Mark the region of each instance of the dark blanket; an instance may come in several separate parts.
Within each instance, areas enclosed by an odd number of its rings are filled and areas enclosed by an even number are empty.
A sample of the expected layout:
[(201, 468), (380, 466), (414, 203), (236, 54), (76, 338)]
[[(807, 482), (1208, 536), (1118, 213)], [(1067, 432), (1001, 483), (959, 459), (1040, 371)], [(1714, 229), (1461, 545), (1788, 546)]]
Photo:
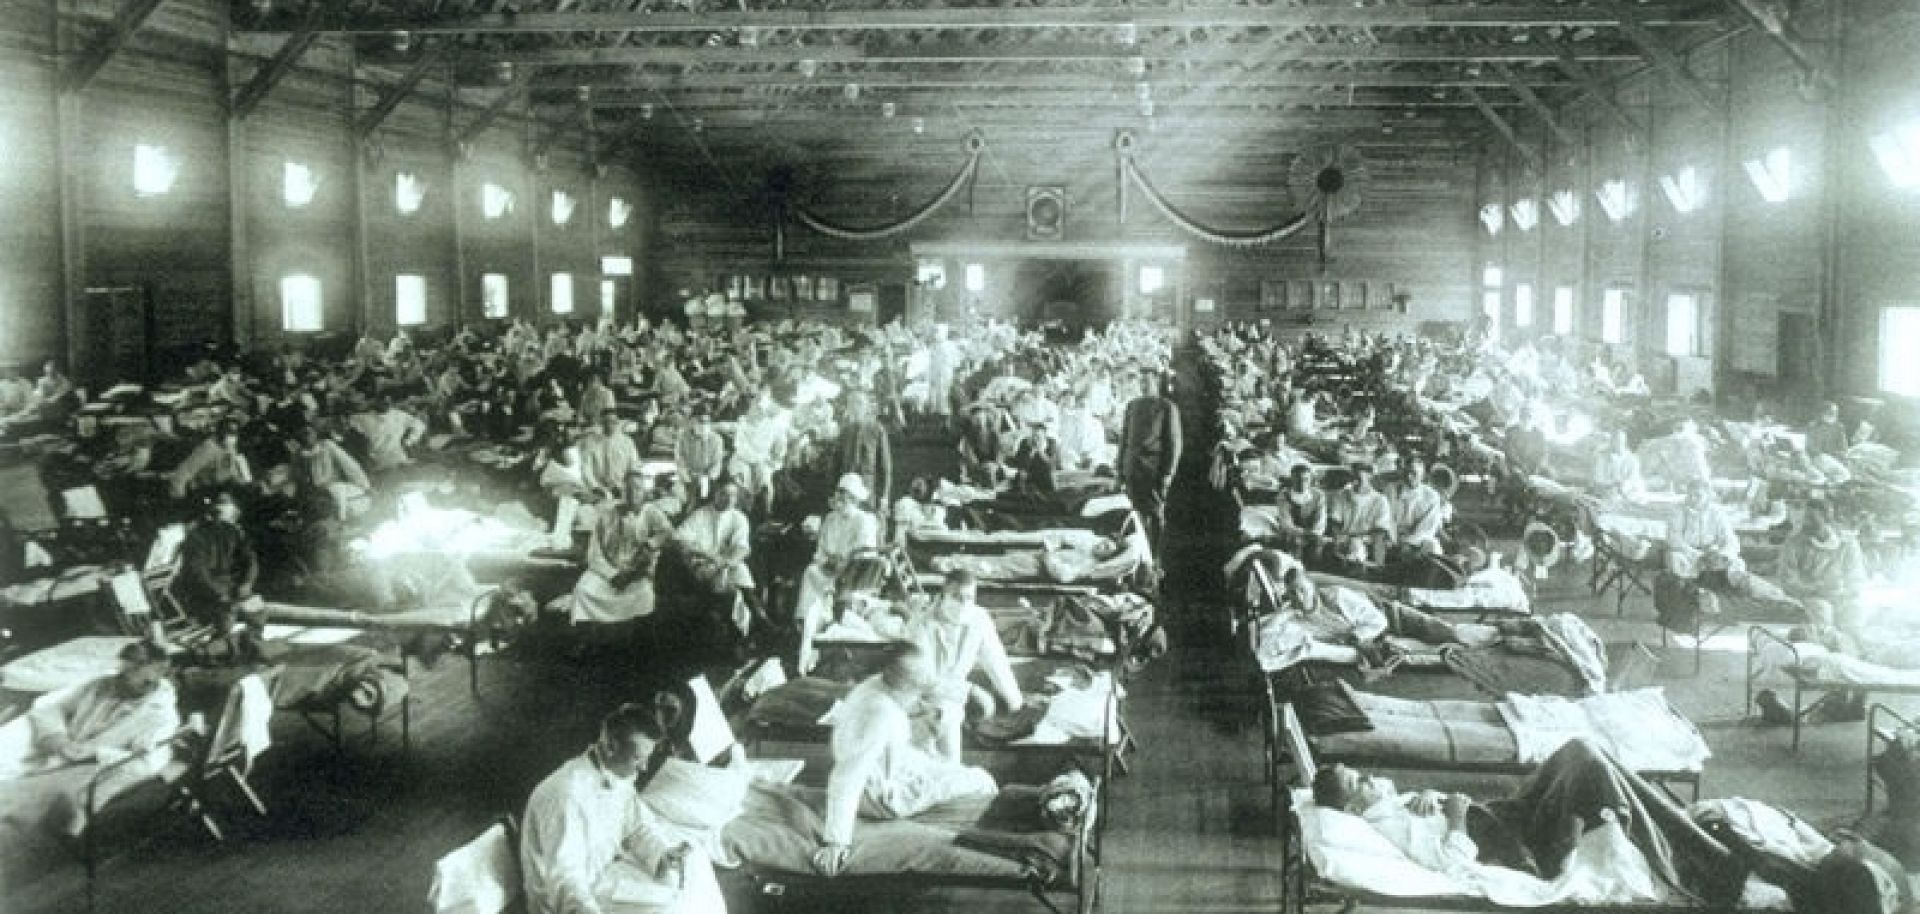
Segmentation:
[(1451, 646), (1442, 650), (1441, 655), (1447, 667), (1490, 695), (1504, 698), (1508, 693), (1549, 694), (1572, 698), (1585, 697), (1590, 691), (1585, 680), (1563, 659), (1543, 648), (1539, 653), (1520, 649), (1526, 642), (1522, 639), (1504, 639), (1499, 643), (1482, 647)]
[(1604, 809), (1621, 819), (1631, 840), (1644, 854), (1657, 877), (1693, 900), (1718, 907), (1737, 904), (1747, 875), (1747, 866), (1725, 845), (1714, 839), (1667, 796), (1588, 742), (1578, 739), (1569, 741), (1546, 760), (1512, 797), (1487, 804), (1488, 813), (1537, 860), (1542, 878), (1556, 878), (1573, 847), (1573, 820), (1578, 817), (1589, 829), (1601, 822)]

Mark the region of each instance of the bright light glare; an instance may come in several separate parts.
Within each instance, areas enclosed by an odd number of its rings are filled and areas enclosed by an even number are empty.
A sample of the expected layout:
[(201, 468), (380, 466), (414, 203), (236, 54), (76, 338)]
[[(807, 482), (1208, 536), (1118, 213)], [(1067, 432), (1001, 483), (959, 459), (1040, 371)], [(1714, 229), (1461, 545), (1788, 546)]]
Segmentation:
[(1489, 235), (1498, 235), (1504, 225), (1505, 217), (1505, 209), (1499, 203), (1485, 204), (1480, 208), (1479, 215), (1480, 220)]
[(1515, 226), (1524, 232), (1532, 230), (1538, 224), (1538, 204), (1534, 199), (1529, 197), (1515, 202), (1511, 208), (1511, 212)]
[(310, 167), (302, 163), (286, 161), (283, 168), (283, 201), (290, 208), (301, 208), (311, 204), (315, 198), (320, 184), (318, 178)]
[(1139, 279), (1141, 295), (1152, 295), (1161, 291), (1165, 286), (1165, 273), (1164, 268), (1157, 266), (1141, 266)]
[(1629, 217), (1633, 212), (1634, 204), (1630, 186), (1625, 180), (1606, 180), (1596, 191), (1596, 197), (1610, 222), (1619, 222)]
[(323, 303), (321, 282), (316, 278), (306, 274), (294, 274), (283, 277), (280, 282), (281, 303), (283, 319), (283, 330), (287, 332), (317, 332), (323, 329)]
[(396, 174), (395, 187), (395, 207), (400, 214), (413, 214), (421, 208), (427, 189), (425, 184), (417, 175), (406, 172)]
[(416, 326), (425, 323), (427, 315), (427, 286), (425, 276), (417, 274), (398, 274), (395, 278), (396, 323), (400, 326)]
[(160, 196), (169, 192), (177, 179), (179, 167), (165, 147), (147, 144), (140, 144), (135, 146), (133, 183), (136, 195), (144, 197)]
[(1872, 150), (1882, 169), (1897, 188), (1906, 189), (1920, 188), (1920, 123), (1910, 123), (1870, 138), (1870, 143)]
[(487, 183), (481, 187), (482, 216), (488, 220), (498, 220), (514, 209), (514, 194), (497, 184)]
[(465, 510), (432, 508), (414, 493), (400, 500), (400, 516), (380, 525), (363, 538), (351, 545), (370, 559), (380, 560), (406, 554), (431, 553), (466, 555), (487, 550), (511, 548), (525, 541), (526, 535), (496, 519)]
[(630, 219), (633, 209), (626, 201), (619, 197), (613, 197), (609, 199), (608, 214), (608, 223), (610, 227), (616, 229), (624, 227)]
[(1771, 150), (1763, 158), (1746, 160), (1743, 164), (1747, 174), (1765, 201), (1769, 203), (1783, 203), (1789, 196), (1791, 185), (1791, 153), (1788, 147), (1782, 146)]
[(979, 293), (984, 291), (986, 287), (986, 276), (984, 266), (980, 264), (966, 264), (964, 275), (964, 283), (966, 291), (973, 293)]
[(1694, 167), (1689, 166), (1680, 170), (1677, 175), (1665, 175), (1660, 178), (1660, 183), (1663, 194), (1676, 211), (1682, 214), (1689, 214), (1699, 208), (1705, 202), (1707, 194), (1706, 184)]
[(551, 197), (551, 218), (554, 225), (563, 226), (569, 224), (578, 203), (571, 194), (562, 190), (554, 190)]
[(1549, 209), (1558, 224), (1564, 227), (1570, 226), (1578, 220), (1581, 214), (1581, 205), (1579, 197), (1572, 190), (1562, 190), (1553, 194), (1548, 201)]
[(487, 318), (505, 318), (509, 312), (509, 279), (505, 274), (489, 273), (482, 276), (482, 294), (483, 316)]

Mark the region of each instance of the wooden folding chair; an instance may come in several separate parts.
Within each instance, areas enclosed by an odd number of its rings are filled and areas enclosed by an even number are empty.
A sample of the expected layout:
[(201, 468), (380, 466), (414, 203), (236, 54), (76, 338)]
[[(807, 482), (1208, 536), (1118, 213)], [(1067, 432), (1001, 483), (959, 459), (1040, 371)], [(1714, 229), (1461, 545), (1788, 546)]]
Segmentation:
[[(242, 733), (249, 713), (271, 716), (274, 710), (270, 696), (270, 674), (253, 673), (238, 679), (229, 687), (220, 716), (202, 750), (180, 763), (176, 778), (172, 778), (174, 805), (198, 820), (215, 840), (224, 840), (224, 835), (209, 803), (208, 787), (217, 782), (226, 782), (239, 792), (257, 815), (267, 815), (266, 806), (248, 780), (254, 759)], [(249, 708), (247, 695), (255, 683), (262, 705)]]

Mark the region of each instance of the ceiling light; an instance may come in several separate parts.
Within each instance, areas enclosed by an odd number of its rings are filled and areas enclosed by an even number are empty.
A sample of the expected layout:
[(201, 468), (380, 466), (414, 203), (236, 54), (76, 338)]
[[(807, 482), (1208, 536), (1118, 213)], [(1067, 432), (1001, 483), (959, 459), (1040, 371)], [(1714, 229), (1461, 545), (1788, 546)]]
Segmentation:
[(1123, 23), (1116, 28), (1116, 39), (1120, 45), (1131, 47), (1135, 45), (1138, 39), (1137, 26), (1132, 23)]
[(741, 47), (758, 47), (758, 30), (754, 27), (749, 26), (740, 28), (738, 35), (738, 42)]
[(925, 118), (917, 116), (912, 119), (911, 124), (912, 130), (916, 135), (920, 134), (924, 134), (926, 126)]
[(798, 67), (799, 71), (803, 78), (812, 79), (816, 74), (818, 70), (818, 62), (812, 59), (804, 59), (799, 62)]
[(494, 68), (496, 80), (500, 82), (510, 82), (514, 79), (515, 71), (515, 65), (510, 61), (500, 61), (495, 63)]
[(1381, 127), (1382, 134), (1387, 135), (1392, 135), (1395, 131), (1395, 126), (1390, 122), (1384, 122)]
[(704, 119), (700, 117), (696, 117), (692, 119), (691, 128), (694, 133), (701, 133), (704, 129)]
[(391, 33), (390, 38), (392, 50), (399, 53), (404, 53), (410, 50), (412, 45), (412, 36), (410, 32), (402, 30)]
[(643, 103), (639, 109), (642, 120), (651, 120), (654, 115), (654, 105), (651, 103)]
[(881, 110), (883, 118), (893, 118), (897, 112), (897, 108), (896, 103), (890, 101), (882, 103)]
[(861, 89), (859, 83), (848, 83), (843, 88), (843, 94), (846, 100), (851, 101), (857, 101), (860, 96)]
[(592, 94), (592, 87), (588, 85), (582, 85), (576, 87), (575, 97), (578, 102), (584, 105), (591, 102)]

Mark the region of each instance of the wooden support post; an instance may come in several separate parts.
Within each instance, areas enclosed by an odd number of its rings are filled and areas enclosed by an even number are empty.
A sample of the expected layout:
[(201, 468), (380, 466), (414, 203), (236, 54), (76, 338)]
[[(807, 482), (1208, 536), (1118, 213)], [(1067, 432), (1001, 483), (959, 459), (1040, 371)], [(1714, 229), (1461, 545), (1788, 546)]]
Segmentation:
[[(366, 206), (367, 152), (362, 133), (356, 130), (348, 134), (348, 153), (350, 157), (352, 239), (351, 258), (353, 291), (355, 298), (354, 318), (356, 334), (364, 335), (372, 331), (372, 301), (370, 255)], [(347, 65), (348, 96), (346, 100), (350, 121), (359, 108), (361, 86), (358, 78), (357, 53), (349, 47)]]
[(66, 370), (77, 377), (85, 353), (84, 294), (87, 282), (83, 161), (87, 155), (83, 122), (84, 108), (81, 96), (75, 93), (62, 93), (55, 99), (62, 297), (58, 325)]
[(1788, 34), (1786, 22), (1772, 9), (1765, 8), (1753, 0), (1728, 0), (1729, 4), (1746, 20), (1764, 33), (1792, 59), (1806, 77), (1829, 88), (1834, 87), (1834, 75), (1822, 66), (1818, 55)]
[[(249, 204), (251, 186), (245, 116), (235, 104), (225, 118), (228, 203), (230, 333), (234, 344), (244, 350), (256, 344), (258, 319), (253, 281)], [(230, 89), (236, 78), (236, 62), (229, 54), (222, 68), (224, 97), (235, 98)], [(273, 65), (271, 61), (248, 83), (248, 90), (260, 83), (265, 70)], [(223, 12), (223, 29), (230, 38), (232, 31), (232, 21)], [(270, 80), (254, 99), (255, 103), (271, 85)], [(284, 48), (276, 60), (288, 50)], [(297, 35), (289, 44), (299, 40)]]
[(445, 130), (448, 141), (448, 185), (445, 189), (451, 223), (451, 237), (454, 269), (453, 284), (454, 302), (452, 312), (454, 323), (458, 326), (464, 326), (469, 319), (469, 281), (465, 250), (463, 211), (461, 200), (463, 152), (451, 141), (455, 130), (455, 112), (459, 106), (457, 90), (452, 79), (455, 62), (449, 58), (449, 90), (445, 115)]
[(71, 62), (62, 73), (62, 87), (65, 92), (76, 93), (84, 90), (143, 25), (165, 0), (128, 0), (120, 8), (110, 26), (107, 34)]
[[(531, 321), (540, 323), (551, 314), (550, 287), (542, 274), (541, 253), (541, 224), (545, 206), (540, 194), (541, 186), (540, 171), (535, 163), (529, 162), (525, 167), (527, 179), (526, 188), (530, 198), (525, 210), (528, 221), (530, 266), (532, 290), (531, 299), (535, 306)], [(530, 150), (533, 145), (534, 122), (530, 117), (523, 125), (523, 150)]]

